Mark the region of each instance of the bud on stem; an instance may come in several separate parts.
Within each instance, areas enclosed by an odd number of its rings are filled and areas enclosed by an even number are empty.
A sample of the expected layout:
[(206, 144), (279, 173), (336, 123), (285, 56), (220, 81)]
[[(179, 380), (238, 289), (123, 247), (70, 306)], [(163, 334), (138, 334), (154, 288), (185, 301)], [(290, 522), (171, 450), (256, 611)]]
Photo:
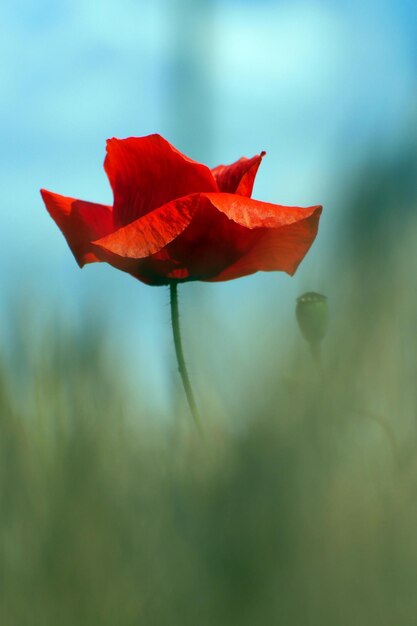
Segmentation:
[(304, 337), (309, 344), (314, 360), (320, 365), (320, 353), (321, 343), (327, 332), (329, 319), (328, 310), (327, 297), (315, 292), (307, 292), (297, 298), (296, 313), (297, 320), (301, 331)]

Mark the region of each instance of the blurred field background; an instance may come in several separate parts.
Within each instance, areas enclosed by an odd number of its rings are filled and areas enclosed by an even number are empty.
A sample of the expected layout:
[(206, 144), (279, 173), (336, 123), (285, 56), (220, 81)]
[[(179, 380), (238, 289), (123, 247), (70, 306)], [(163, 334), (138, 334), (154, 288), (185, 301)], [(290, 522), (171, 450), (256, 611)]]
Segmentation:
[[(77, 626), (281, 624), (288, 626), (413, 626), (417, 621), (416, 577), (417, 565), (417, 294), (415, 276), (417, 265), (416, 8), (413, 2), (247, 2), (113, 2), (33, 3), (24, 0), (1, 7), (2, 74), (0, 178), (4, 192), (0, 234), (0, 626)], [(205, 426), (202, 437), (194, 428), (183, 397), (170, 336), (168, 290), (148, 288), (102, 264), (79, 271), (65, 243), (41, 205), (39, 187), (90, 200), (111, 202), (102, 167), (105, 137), (147, 134), (158, 130), (188, 154), (213, 165), (268, 150), (255, 187), (255, 198), (290, 204), (325, 204), (319, 238), (294, 278), (276, 274), (260, 274), (223, 285), (187, 284), (180, 291), (184, 349)], [(295, 297), (312, 289), (328, 296), (331, 323), (322, 347), (322, 372), (315, 365), (295, 320)]]

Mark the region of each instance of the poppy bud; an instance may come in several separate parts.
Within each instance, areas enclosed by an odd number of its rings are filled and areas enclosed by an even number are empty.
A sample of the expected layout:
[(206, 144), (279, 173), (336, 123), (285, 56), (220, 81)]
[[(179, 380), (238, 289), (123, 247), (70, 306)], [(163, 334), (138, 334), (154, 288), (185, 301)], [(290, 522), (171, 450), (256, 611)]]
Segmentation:
[(299, 326), (304, 337), (309, 343), (314, 355), (318, 354), (320, 344), (327, 332), (328, 324), (328, 310), (327, 297), (315, 292), (307, 292), (297, 298), (296, 315)]

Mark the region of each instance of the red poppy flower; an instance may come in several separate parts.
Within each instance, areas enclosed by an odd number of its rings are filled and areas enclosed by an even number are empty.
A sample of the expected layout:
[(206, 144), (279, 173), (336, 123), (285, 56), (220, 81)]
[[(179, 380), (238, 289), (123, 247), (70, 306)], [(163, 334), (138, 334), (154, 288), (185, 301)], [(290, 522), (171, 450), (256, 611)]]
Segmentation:
[(159, 285), (192, 280), (219, 281), (233, 279), (259, 271), (282, 270), (292, 275), (315, 239), (321, 210), (320, 206), (305, 208), (280, 206), (251, 199), (254, 180), (264, 153), (250, 159), (242, 158), (230, 165), (221, 165), (212, 169), (185, 156), (157, 134), (139, 138), (111, 139), (107, 142), (107, 154), (104, 164), (114, 195), (113, 207), (62, 196), (45, 190), (40, 190), (47, 209), (63, 233), (79, 265), (104, 261), (150, 285)]

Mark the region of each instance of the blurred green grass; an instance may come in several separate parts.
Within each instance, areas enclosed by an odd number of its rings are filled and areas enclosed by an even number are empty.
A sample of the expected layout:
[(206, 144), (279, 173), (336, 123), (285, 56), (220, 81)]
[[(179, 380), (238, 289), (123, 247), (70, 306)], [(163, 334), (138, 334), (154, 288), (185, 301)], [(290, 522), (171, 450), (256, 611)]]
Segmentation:
[[(216, 372), (199, 355), (210, 353), (210, 345), (195, 345), (194, 362), (202, 363), (197, 386), (205, 422), (204, 437), (195, 432), (177, 380), (179, 397), (172, 397), (172, 422), (159, 422), (149, 403), (133, 402), (118, 362), (124, 357), (108, 346), (106, 335), (95, 323), (72, 327), (65, 318), (53, 317), (42, 329), (21, 318), (0, 356), (0, 618), (1, 626), (82, 626), (280, 624), (287, 626), (411, 626), (417, 619), (415, 576), (417, 564), (417, 354), (415, 269), (417, 224), (414, 179), (406, 184), (389, 169), (386, 175), (368, 177), (346, 201), (345, 221), (332, 268), (326, 272), (332, 325), (323, 346), (323, 374), (317, 371), (293, 319), (289, 321), (294, 338), (280, 355), (273, 349), (283, 328), (272, 329), (246, 367), (238, 367), (230, 381), (236, 391), (235, 403), (222, 405), (222, 391), (212, 387)], [(395, 180), (401, 185), (401, 195), (383, 193), (382, 184), (395, 188)], [(224, 355), (214, 355), (218, 365)]]

